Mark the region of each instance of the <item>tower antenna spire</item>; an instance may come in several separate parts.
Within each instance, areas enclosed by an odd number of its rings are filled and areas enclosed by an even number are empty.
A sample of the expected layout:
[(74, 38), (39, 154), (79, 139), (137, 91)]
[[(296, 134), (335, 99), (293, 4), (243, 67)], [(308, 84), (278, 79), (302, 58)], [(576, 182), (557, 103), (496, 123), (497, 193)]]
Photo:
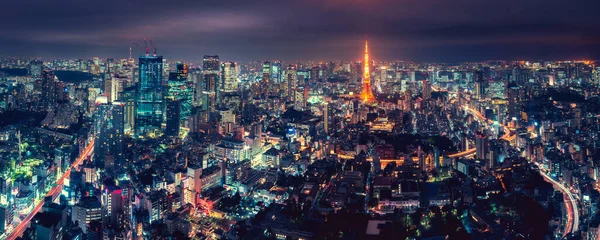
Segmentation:
[(367, 103), (374, 103), (375, 101), (375, 97), (372, 91), (370, 73), (370, 63), (368, 49), (368, 40), (366, 36), (365, 37), (365, 52), (364, 56), (363, 83), (363, 87), (362, 92), (360, 96), (363, 101)]

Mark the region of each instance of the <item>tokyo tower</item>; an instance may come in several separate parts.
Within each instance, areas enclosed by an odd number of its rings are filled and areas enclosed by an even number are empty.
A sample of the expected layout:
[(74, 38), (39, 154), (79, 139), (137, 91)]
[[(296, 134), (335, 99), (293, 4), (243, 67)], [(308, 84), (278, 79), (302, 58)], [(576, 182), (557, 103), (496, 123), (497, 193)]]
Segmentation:
[(365, 53), (364, 60), (363, 85), (362, 94), (361, 92), (360, 98), (366, 103), (374, 103), (376, 99), (372, 91), (370, 73), (370, 66), (368, 50), (368, 40), (366, 40), (365, 43)]

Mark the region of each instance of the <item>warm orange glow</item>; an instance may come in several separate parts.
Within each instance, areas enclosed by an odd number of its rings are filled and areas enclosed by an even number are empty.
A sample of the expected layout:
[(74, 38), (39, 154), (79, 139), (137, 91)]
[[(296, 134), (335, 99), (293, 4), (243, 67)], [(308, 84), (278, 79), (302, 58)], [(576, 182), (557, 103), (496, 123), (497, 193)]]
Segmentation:
[(364, 67), (363, 78), (363, 89), (361, 94), (360, 97), (365, 103), (371, 103), (375, 102), (375, 98), (373, 94), (371, 86), (370, 71), (370, 66), (368, 50), (368, 40), (366, 40), (365, 45)]

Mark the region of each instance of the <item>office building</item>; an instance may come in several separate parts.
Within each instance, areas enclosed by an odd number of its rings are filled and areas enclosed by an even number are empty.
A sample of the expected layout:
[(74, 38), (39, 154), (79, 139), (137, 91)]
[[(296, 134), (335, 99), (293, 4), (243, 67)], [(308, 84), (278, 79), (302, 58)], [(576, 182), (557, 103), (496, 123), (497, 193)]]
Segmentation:
[(29, 64), (27, 70), (29, 75), (35, 80), (39, 80), (42, 76), (44, 68), (43, 63), (42, 61), (36, 60), (32, 60)]
[(203, 77), (202, 108), (204, 112), (213, 113), (218, 105), (220, 98), (220, 74), (221, 76), (219, 58), (218, 56), (211, 56), (205, 55), (203, 61), (203, 71), (204, 79)]
[(148, 55), (139, 57), (139, 79), (137, 91), (135, 130), (135, 134), (137, 138), (154, 137), (161, 135), (161, 124), (163, 123), (165, 103), (164, 105), (163, 79), (162, 75), (163, 71), (163, 62), (162, 56), (156, 56)]
[(90, 222), (95, 220), (100, 221), (102, 220), (102, 205), (99, 200), (95, 197), (83, 197), (78, 204), (72, 207), (71, 219), (73, 223), (78, 223), (78, 226), (82, 229), (83, 233), (87, 233), (88, 227), (87, 227), (90, 223)]
[(188, 80), (188, 65), (180, 62), (176, 64), (176, 71), (169, 73), (168, 84), (168, 93), (166, 97), (169, 100), (178, 100), (180, 103), (180, 111), (181, 109), (180, 119), (183, 121), (187, 119), (190, 116), (193, 103), (194, 93), (194, 83)]
[(331, 129), (331, 117), (332, 119), (331, 112), (331, 108), (328, 102), (325, 102), (323, 105), (323, 114), (324, 130), (326, 134), (329, 134)]
[(42, 74), (41, 93), (42, 91), (41, 101), (41, 105), (44, 110), (48, 110), (55, 107), (57, 100), (57, 80), (54, 72), (49, 70), (45, 70)]
[(297, 76), (296, 69), (293, 65), (289, 65), (286, 69), (285, 74), (285, 80), (286, 80), (284, 84), (285, 87), (283, 89), (287, 98), (293, 102), (295, 102), (297, 85)]
[(487, 159), (488, 147), (488, 136), (484, 133), (480, 132), (476, 132), (475, 136), (476, 154), (476, 159)]
[(165, 135), (169, 136), (170, 137), (175, 137), (179, 136), (181, 121), (181, 114), (182, 102), (179, 100), (169, 100), (167, 101), (166, 124)]
[(222, 74), (221, 78), (222, 82), (222, 87), (223, 91), (230, 92), (232, 92), (237, 91), (238, 87), (237, 77), (236, 64), (232, 62), (228, 61), (227, 61), (221, 64)]
[[(98, 104), (97, 111), (94, 120), (94, 160), (97, 166), (107, 168), (106, 170), (111, 172), (123, 165), (124, 161), (124, 104), (117, 102), (113, 102), (112, 104), (104, 103)], [(109, 160), (113, 160), (112, 164)], [(113, 156), (108, 158), (107, 156)]]

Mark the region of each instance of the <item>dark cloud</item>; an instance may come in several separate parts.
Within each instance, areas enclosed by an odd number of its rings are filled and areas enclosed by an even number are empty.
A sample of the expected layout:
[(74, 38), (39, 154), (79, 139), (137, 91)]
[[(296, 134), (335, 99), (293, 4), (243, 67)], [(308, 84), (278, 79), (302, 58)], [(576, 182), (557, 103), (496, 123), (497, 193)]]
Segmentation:
[(227, 59), (238, 60), (278, 59), (285, 60), (310, 60), (359, 59), (364, 36), (368, 35), (372, 42), (373, 58), (382, 60), (459, 61), (491, 59), (542, 58), (557, 59), (587, 57), (596, 58), (600, 57), (600, 15), (596, 13), (600, 6), (600, 1), (594, 0), (484, 0), (327, 0), (282, 1), (268, 0), (189, 1), (137, 0), (110, 0), (106, 1), (72, 0), (49, 1), (45, 0), (0, 0), (0, 55), (79, 57), (101, 56), (125, 57), (132, 42), (142, 43), (144, 37), (153, 39), (162, 54), (168, 58), (196, 60), (205, 54), (218, 54)]

